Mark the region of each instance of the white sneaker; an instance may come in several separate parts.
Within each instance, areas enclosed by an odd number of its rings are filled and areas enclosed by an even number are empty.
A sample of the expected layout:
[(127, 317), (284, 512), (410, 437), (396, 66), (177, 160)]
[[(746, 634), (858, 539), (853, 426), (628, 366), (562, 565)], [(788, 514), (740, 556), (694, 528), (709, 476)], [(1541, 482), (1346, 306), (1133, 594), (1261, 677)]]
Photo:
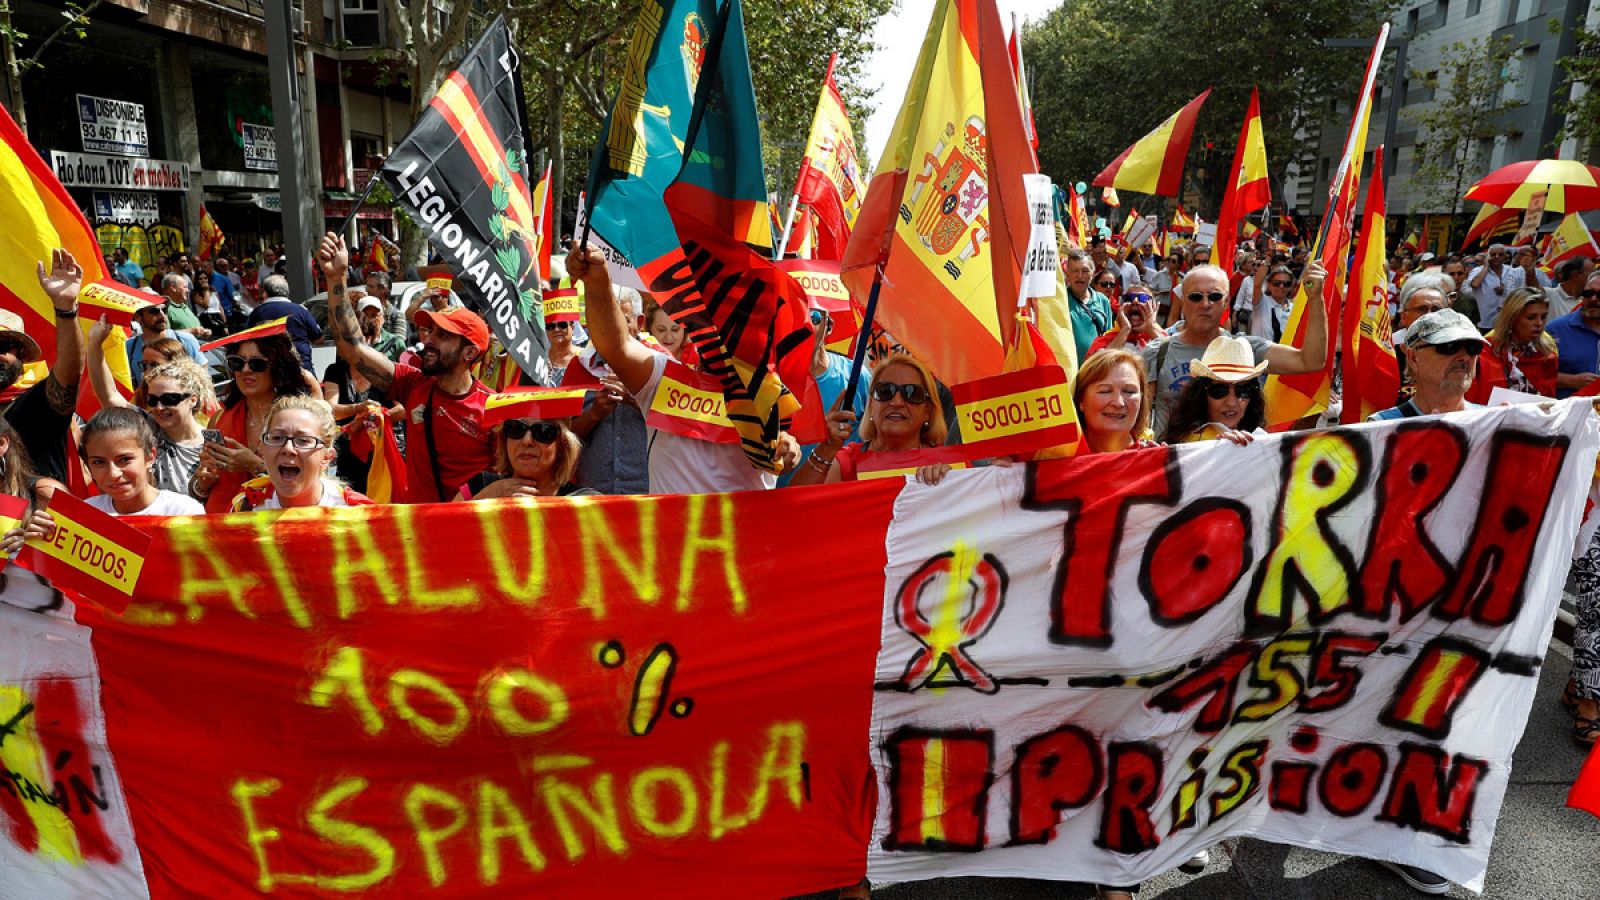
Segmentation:
[(1179, 870), (1188, 874), (1198, 874), (1204, 871), (1207, 867), (1209, 863), (1209, 851), (1204, 848), (1193, 855), (1190, 859), (1179, 865)]
[(1407, 885), (1418, 892), (1433, 895), (1447, 894), (1451, 888), (1451, 882), (1439, 875), (1424, 869), (1383, 860), (1377, 860), (1378, 864), (1392, 871)]

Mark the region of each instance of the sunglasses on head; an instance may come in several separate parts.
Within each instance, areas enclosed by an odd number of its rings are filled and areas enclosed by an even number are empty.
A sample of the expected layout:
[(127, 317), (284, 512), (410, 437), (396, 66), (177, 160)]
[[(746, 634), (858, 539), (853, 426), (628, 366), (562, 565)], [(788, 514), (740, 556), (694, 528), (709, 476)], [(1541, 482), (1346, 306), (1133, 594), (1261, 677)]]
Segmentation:
[(507, 441), (518, 441), (531, 434), (534, 441), (543, 444), (553, 444), (560, 435), (560, 426), (554, 423), (546, 421), (538, 421), (530, 422), (516, 419), (506, 420), (502, 427), (503, 433)]
[(1191, 302), (1221, 303), (1226, 297), (1224, 293), (1219, 291), (1205, 292), (1194, 291), (1187, 294), (1186, 299)]
[(565, 321), (558, 321), (556, 322), (549, 322), (545, 323), (545, 330), (567, 330), (571, 328), (571, 322)]
[(257, 373), (264, 373), (269, 369), (270, 363), (265, 357), (252, 357), (248, 358), (237, 355), (231, 355), (226, 358), (226, 364), (230, 371), (237, 372), (244, 371), (247, 367), (250, 372)]
[(1445, 356), (1453, 356), (1459, 353), (1464, 352), (1471, 356), (1475, 357), (1479, 355), (1483, 347), (1482, 341), (1465, 339), (1458, 341), (1427, 345), (1433, 350)]
[(1221, 400), (1232, 394), (1242, 400), (1247, 401), (1253, 399), (1259, 391), (1259, 385), (1253, 380), (1236, 383), (1213, 382), (1205, 388), (1208, 397), (1214, 400)]
[(193, 395), (182, 392), (168, 392), (160, 394), (151, 394), (146, 397), (146, 404), (151, 407), (161, 406), (170, 407), (177, 407)]
[(919, 405), (925, 403), (929, 399), (927, 390), (921, 384), (899, 384), (885, 381), (881, 381), (872, 386), (872, 399), (882, 403), (889, 403), (898, 393), (908, 404)]

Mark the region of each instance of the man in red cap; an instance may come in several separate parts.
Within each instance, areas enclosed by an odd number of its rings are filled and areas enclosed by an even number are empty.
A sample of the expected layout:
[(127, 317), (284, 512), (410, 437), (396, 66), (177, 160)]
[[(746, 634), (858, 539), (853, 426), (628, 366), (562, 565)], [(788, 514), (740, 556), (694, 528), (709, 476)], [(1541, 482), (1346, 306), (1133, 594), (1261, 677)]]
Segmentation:
[(420, 310), (413, 316), (421, 347), (419, 368), (395, 362), (366, 342), (346, 289), (349, 258), (344, 238), (329, 232), (322, 241), (316, 256), (328, 284), (329, 322), (340, 358), (407, 410), (406, 454), (408, 475), (408, 502), (440, 502), (450, 500), (466, 481), (490, 468), (494, 459), (492, 432), (481, 424), (489, 388), (471, 375), (471, 365), (489, 349), (489, 328), (477, 314), (459, 306), (438, 311)]

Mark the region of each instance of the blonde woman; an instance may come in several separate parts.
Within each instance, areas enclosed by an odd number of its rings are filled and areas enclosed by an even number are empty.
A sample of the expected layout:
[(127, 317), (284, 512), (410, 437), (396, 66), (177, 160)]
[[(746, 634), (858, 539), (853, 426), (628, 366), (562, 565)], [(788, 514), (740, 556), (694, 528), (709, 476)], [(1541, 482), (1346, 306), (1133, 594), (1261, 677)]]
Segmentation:
[(520, 418), (507, 420), (496, 428), (494, 469), (474, 477), (464, 484), (455, 500), (485, 500), (509, 497), (547, 497), (597, 494), (594, 490), (574, 485), (571, 480), (577, 467), (582, 444), (563, 419)]
[[(103, 317), (90, 331), (87, 352), (87, 372), (91, 387), (103, 408), (139, 408), (146, 412), (156, 427), (157, 451), (151, 471), (154, 484), (162, 490), (184, 493), (200, 462), (201, 451), (208, 436), (203, 423), (220, 409), (206, 371), (181, 352), (167, 360), (143, 367), (143, 381), (135, 391), (131, 403), (120, 394), (103, 353), (103, 342), (112, 328)], [(157, 349), (154, 343), (143, 348), (147, 356)], [(212, 441), (221, 440), (218, 432), (210, 432)]]
[[(931, 449), (945, 445), (947, 428), (935, 378), (925, 365), (908, 354), (896, 353), (883, 360), (873, 372), (869, 387), (866, 414), (859, 431), (863, 441), (846, 445), (846, 440), (856, 426), (857, 415), (851, 410), (837, 410), (828, 415), (827, 439), (817, 446), (805, 464), (799, 467), (788, 485), (792, 487), (856, 480), (859, 465), (873, 454)], [(938, 484), (951, 468), (946, 464), (919, 467), (916, 478), (927, 484)]]
[(1491, 344), (1480, 357), (1478, 373), (1466, 397), (1468, 402), (1485, 404), (1495, 386), (1525, 393), (1556, 397), (1558, 354), (1556, 341), (1545, 329), (1549, 315), (1549, 300), (1542, 288), (1522, 288), (1513, 291), (1506, 299), (1496, 317), (1493, 329), (1487, 336)]
[(339, 430), (327, 401), (304, 395), (278, 397), (268, 412), (260, 440), (266, 474), (246, 482), (232, 501), (232, 511), (270, 510), (303, 507), (342, 507), (372, 505), (373, 501), (327, 475), (335, 455), (334, 442)]

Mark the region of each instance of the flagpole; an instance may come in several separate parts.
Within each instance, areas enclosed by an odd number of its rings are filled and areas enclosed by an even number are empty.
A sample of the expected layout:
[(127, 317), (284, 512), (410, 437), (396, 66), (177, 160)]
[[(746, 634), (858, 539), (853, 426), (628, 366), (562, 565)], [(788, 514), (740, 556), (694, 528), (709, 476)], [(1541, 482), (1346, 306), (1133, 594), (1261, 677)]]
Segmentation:
[(857, 338), (857, 344), (844, 394), (843, 410), (852, 411), (857, 389), (864, 366), (865, 358), (872, 341), (871, 329), (874, 321), (881, 288), (883, 274), (881, 264), (875, 271), (874, 280), (863, 315), (863, 320)]
[(791, 200), (782, 232), (782, 236), (775, 250), (775, 258), (781, 260), (786, 249), (790, 236), (799, 201), (798, 193), (791, 195)]
[(374, 170), (365, 189), (353, 205), (350, 211), (337, 229), (332, 229), (333, 233), (342, 236), (353, 220), (362, 205), (367, 201), (375, 187), (380, 180), (378, 170)]

